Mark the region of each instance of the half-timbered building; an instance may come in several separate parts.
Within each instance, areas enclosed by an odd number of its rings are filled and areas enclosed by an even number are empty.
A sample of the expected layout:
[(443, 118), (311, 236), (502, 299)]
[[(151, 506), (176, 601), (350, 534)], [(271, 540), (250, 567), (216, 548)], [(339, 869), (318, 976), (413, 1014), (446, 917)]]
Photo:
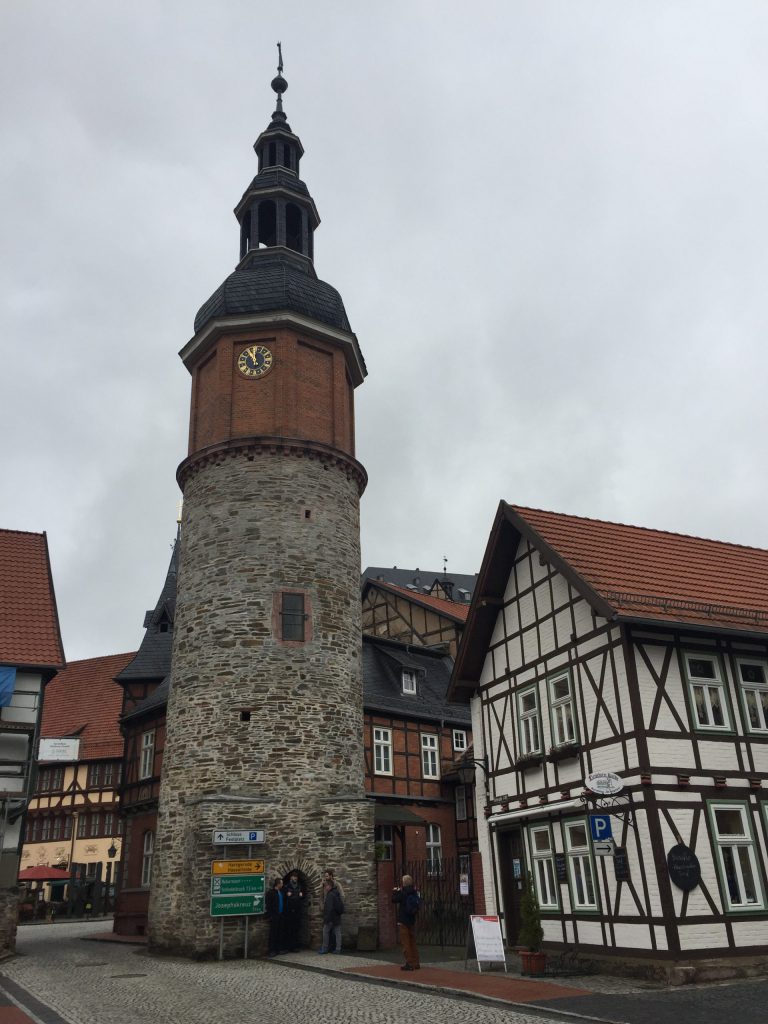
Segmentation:
[[(662, 967), (687, 962), (693, 970), (709, 958), (764, 957), (768, 941), (768, 551), (502, 504), (492, 529), (451, 684), (451, 697), (471, 696), (478, 786), (485, 809), (478, 824), (488, 905), (501, 911), (508, 943), (516, 942), (523, 873), (533, 875), (549, 947), (574, 947), (592, 957), (610, 955), (654, 961)], [(617, 794), (599, 797), (585, 789), (585, 777), (603, 772)], [(614, 838), (606, 840), (606, 816)]]
[(33, 783), (35, 750), (46, 684), (65, 663), (54, 590), (46, 534), (0, 529), (0, 822), (0, 953), (11, 951), (15, 945), (18, 899), (16, 886), (26, 810)]
[(73, 661), (47, 685), (40, 732), (41, 742), (35, 785), (29, 805), (21, 865), (65, 868), (70, 871), (70, 882), (52, 883), (48, 895), (53, 902), (65, 901), (72, 912), (81, 912), (86, 902), (90, 902), (95, 912), (112, 909), (121, 841), (119, 797), (123, 745), (119, 727), (120, 693), (112, 680), (133, 657), (131, 653)]
[(421, 646), (444, 646), (454, 658), (469, 609), (468, 602), (452, 598), (460, 592), (453, 582), (436, 580), (428, 593), (412, 585), (405, 587), (382, 580), (366, 578), (362, 588), (363, 633), (380, 637), (386, 637)]

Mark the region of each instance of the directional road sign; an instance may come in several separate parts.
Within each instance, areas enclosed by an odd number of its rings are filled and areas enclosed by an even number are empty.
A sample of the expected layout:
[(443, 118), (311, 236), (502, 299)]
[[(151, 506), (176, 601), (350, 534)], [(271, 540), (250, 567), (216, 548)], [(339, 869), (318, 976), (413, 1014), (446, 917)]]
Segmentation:
[(615, 846), (612, 840), (593, 842), (593, 853), (597, 856), (613, 856)]
[(212, 841), (214, 845), (235, 844), (263, 844), (265, 841), (265, 832), (263, 829), (229, 830), (225, 828), (214, 829)]
[(264, 894), (246, 894), (244, 895), (224, 895), (211, 897), (210, 913), (212, 917), (235, 916), (244, 916), (264, 913)]
[(610, 815), (590, 815), (589, 817), (592, 840), (595, 842), (602, 841), (612, 838), (612, 831)]
[(265, 860), (216, 860), (211, 863), (211, 875), (233, 875), (256, 874), (264, 874), (265, 870)]
[(249, 875), (212, 875), (211, 880), (211, 896), (228, 895), (242, 895), (256, 893), (264, 894), (265, 888), (265, 876), (261, 874), (253, 874)]

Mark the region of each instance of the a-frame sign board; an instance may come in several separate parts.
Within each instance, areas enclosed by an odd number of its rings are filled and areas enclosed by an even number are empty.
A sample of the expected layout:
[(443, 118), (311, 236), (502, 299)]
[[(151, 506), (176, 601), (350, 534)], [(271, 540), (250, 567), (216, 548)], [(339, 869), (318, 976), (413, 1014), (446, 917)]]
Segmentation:
[(503, 963), (505, 972), (507, 972), (507, 962), (502, 937), (499, 917), (492, 915), (471, 915), (467, 933), (465, 959), (465, 970), (468, 960), (473, 958), (477, 960), (478, 971), (482, 972), (482, 964)]

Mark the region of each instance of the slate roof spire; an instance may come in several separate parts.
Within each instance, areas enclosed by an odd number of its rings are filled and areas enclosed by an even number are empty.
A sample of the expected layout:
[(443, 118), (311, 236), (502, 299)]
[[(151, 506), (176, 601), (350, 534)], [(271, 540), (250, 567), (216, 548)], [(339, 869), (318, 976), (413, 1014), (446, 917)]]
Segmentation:
[(292, 131), (283, 108), (283, 95), (289, 87), (283, 73), (282, 48), (279, 42), (277, 73), (270, 85), (277, 96), (276, 107), (267, 128), (257, 138), (253, 147), (258, 158), (258, 171), (234, 210), (240, 229), (239, 261), (235, 270), (198, 311), (194, 325), (195, 333), (200, 332), (211, 320), (243, 314), (291, 311), (346, 332), (351, 330), (339, 292), (317, 278), (314, 266), (314, 233), (320, 223), (319, 213), (307, 186), (300, 178), (300, 164), (304, 151), (301, 141)]

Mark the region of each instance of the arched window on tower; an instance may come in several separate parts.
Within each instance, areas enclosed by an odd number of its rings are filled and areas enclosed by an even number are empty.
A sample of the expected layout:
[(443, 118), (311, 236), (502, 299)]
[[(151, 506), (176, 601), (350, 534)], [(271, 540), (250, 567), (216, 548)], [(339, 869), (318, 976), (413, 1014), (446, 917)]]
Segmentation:
[(302, 252), (302, 212), (300, 208), (291, 202), (286, 205), (286, 244), (289, 248), (298, 252)]
[(283, 166), (291, 170), (292, 164), (292, 158), (291, 147), (287, 144), (283, 144)]
[(251, 213), (248, 210), (243, 217), (241, 224), (240, 260), (247, 254), (250, 248)]
[(258, 213), (258, 241), (259, 247), (266, 246), (273, 246), (277, 244), (276, 229), (277, 222), (276, 213), (276, 206), (274, 200), (265, 200), (259, 204)]
[(271, 167), (277, 165), (277, 146), (275, 142), (270, 142), (268, 149), (268, 153), (267, 166)]

